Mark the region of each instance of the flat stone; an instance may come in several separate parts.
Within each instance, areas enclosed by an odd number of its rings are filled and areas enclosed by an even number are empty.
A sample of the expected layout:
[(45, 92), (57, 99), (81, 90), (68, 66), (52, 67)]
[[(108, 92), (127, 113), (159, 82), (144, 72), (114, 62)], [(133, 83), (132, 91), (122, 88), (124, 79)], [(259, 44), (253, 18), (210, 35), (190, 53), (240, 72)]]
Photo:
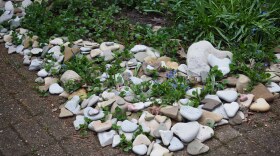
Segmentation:
[(130, 121), (126, 120), (122, 122), (121, 127), (122, 131), (127, 132), (127, 133), (134, 132), (138, 127), (138, 125)]
[(176, 137), (173, 137), (168, 148), (170, 151), (174, 152), (175, 151), (182, 150), (184, 148), (184, 144)]
[(159, 138), (161, 136), (159, 131), (163, 131), (168, 130), (167, 125), (166, 127), (165, 123), (160, 123), (158, 127), (153, 131), (153, 136), (157, 138)]
[(141, 134), (137, 136), (133, 142), (133, 146), (135, 146), (143, 144), (148, 146), (152, 143), (151, 142), (147, 136), (143, 134)]
[(59, 115), (59, 118), (64, 118), (73, 116), (73, 113), (66, 109), (67, 108), (62, 107), (60, 111), (61, 111)]
[(76, 119), (73, 123), (73, 124), (75, 128), (75, 130), (79, 130), (80, 129), (80, 125), (82, 125), (86, 123), (84, 119), (84, 116), (80, 115), (78, 115), (77, 114)]
[(179, 108), (178, 106), (165, 106), (167, 107), (163, 107), (160, 109), (160, 113), (162, 113), (164, 115), (173, 119), (175, 119), (177, 116)]
[(216, 95), (212, 95), (208, 94), (209, 95), (206, 95), (204, 99), (210, 99), (218, 101), (221, 103), (221, 102), (220, 98)]
[(134, 55), (134, 56), (138, 61), (143, 62), (144, 62), (144, 59), (149, 56), (147, 54), (146, 52), (139, 52), (135, 54)]
[(199, 122), (193, 121), (195, 122), (181, 123), (176, 123), (171, 129), (172, 132), (176, 135), (184, 142), (191, 142), (197, 135), (199, 131), (199, 127), (200, 127), (198, 123)]
[(260, 98), (258, 99), (250, 106), (250, 110), (258, 112), (265, 112), (269, 110), (270, 109), (270, 105), (268, 104), (264, 98)]
[(180, 110), (180, 114), (185, 118), (191, 121), (195, 121), (199, 119), (200, 118), (202, 114), (202, 110), (200, 109), (195, 108), (190, 106), (181, 106)]
[(209, 147), (205, 145), (198, 140), (196, 140), (192, 141), (192, 142), (188, 144), (187, 148), (187, 152), (192, 155), (198, 155), (204, 153), (206, 153), (209, 149)]
[(91, 115), (90, 111), (91, 112), (95, 109), (91, 107), (88, 107), (84, 109), (84, 113), (85, 117), (86, 117), (93, 121), (102, 119), (105, 115), (103, 111), (101, 109), (98, 114), (94, 115)]
[(95, 121), (92, 121), (88, 126), (89, 129), (94, 131), (98, 133), (106, 131), (110, 129), (111, 129), (112, 125), (112, 122), (109, 120), (103, 123), (99, 120)]
[(246, 97), (247, 95), (247, 100), (239, 103), (242, 104), (240, 105), (247, 107), (249, 107), (251, 104), (254, 98), (254, 95), (252, 94), (247, 94)]
[(140, 155), (145, 155), (146, 154), (148, 149), (146, 145), (140, 144), (142, 145), (133, 146), (132, 150), (135, 154)]
[(113, 138), (112, 147), (115, 147), (119, 145), (121, 141), (120, 135), (115, 135)]
[(114, 135), (117, 133), (113, 130), (112, 130), (108, 132), (106, 132), (98, 133), (98, 138), (101, 146), (104, 147), (112, 144), (113, 142)]
[(217, 96), (220, 96), (218, 97), (226, 101), (227, 102), (233, 102), (237, 99), (238, 95), (236, 91), (232, 90), (225, 90), (221, 91), (217, 91)]
[(242, 118), (238, 112), (234, 117), (229, 119), (229, 123), (232, 125), (240, 125), (242, 122)]
[(274, 100), (274, 96), (273, 95), (264, 85), (260, 83), (261, 84), (259, 84), (256, 86), (254, 88), (251, 92), (254, 96), (254, 101), (255, 101), (260, 98), (262, 98), (266, 100), (268, 102), (272, 102)]
[(211, 99), (205, 99), (200, 102), (205, 104), (203, 105), (202, 109), (206, 110), (211, 111), (216, 108), (220, 106), (221, 104), (221, 102)]
[(239, 104), (237, 102), (233, 102), (229, 104), (224, 104), (224, 108), (226, 112), (228, 117), (234, 117), (239, 109)]
[(203, 112), (201, 118), (199, 119), (199, 123), (204, 124), (202, 125), (206, 125), (207, 121), (207, 119), (211, 119), (215, 122), (218, 122), (222, 120), (223, 118), (223, 116), (219, 114), (216, 113), (203, 110)]

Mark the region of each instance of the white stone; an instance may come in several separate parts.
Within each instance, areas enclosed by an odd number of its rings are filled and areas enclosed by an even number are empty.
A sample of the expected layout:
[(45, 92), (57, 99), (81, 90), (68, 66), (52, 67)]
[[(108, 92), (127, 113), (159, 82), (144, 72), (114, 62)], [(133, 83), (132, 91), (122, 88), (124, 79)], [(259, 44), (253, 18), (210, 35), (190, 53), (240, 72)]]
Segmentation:
[(90, 48), (82, 47), (79, 49), (83, 52), (88, 52), (92, 49)]
[(89, 113), (95, 111), (94, 108), (90, 107), (86, 107), (84, 110), (84, 113), (85, 117), (89, 118), (89, 119), (93, 120), (93, 121), (102, 119), (105, 115), (103, 111), (101, 109), (98, 114), (94, 115), (90, 115), (95, 113)]
[(144, 45), (135, 45), (130, 51), (134, 53), (141, 52), (142, 52), (146, 51), (148, 47)]
[(202, 115), (202, 111), (203, 110), (199, 109), (189, 106), (181, 106), (180, 110), (180, 114), (185, 118), (191, 121), (195, 121), (199, 119)]
[(78, 107), (80, 98), (78, 97), (80, 96), (75, 95), (77, 96), (75, 96), (70, 100), (66, 102), (65, 107), (66, 108), (73, 113), (74, 111), (75, 113), (75, 111)]
[(14, 46), (10, 46), (8, 50), (8, 54), (11, 54), (16, 52), (16, 47)]
[(50, 49), (49, 49), (48, 53), (59, 52), (61, 52), (61, 47), (59, 46), (55, 46), (53, 47)]
[(275, 93), (280, 92), (280, 86), (274, 82), (271, 82), (267, 87), (267, 89), (271, 92)]
[(78, 115), (77, 114), (76, 119), (73, 123), (75, 128), (75, 130), (79, 130), (80, 129), (80, 125), (82, 125), (86, 123), (84, 119), (84, 116)]
[(33, 48), (31, 51), (31, 53), (35, 55), (40, 53), (44, 50), (43, 49), (39, 48)]
[(224, 119), (228, 119), (229, 118), (224, 108), (224, 105), (222, 105), (218, 107), (213, 110), (212, 112), (222, 115)]
[(55, 83), (51, 85), (50, 84), (49, 90), (50, 94), (59, 94), (63, 92), (64, 90), (59, 84)]
[(5, 9), (6, 11), (10, 11), (14, 10), (14, 7), (12, 2), (11, 1), (7, 1), (5, 4)]
[(60, 79), (64, 85), (67, 81), (71, 80), (78, 81), (82, 80), (81, 79), (81, 78), (75, 71), (71, 70), (67, 70), (67, 71), (63, 73)]
[(180, 66), (179, 64), (178, 70), (183, 73), (187, 74), (187, 72), (188, 68), (186, 64), (181, 64)]
[(135, 103), (133, 104), (134, 108), (134, 112), (135, 111), (143, 110), (145, 108), (145, 104), (142, 102), (138, 102), (140, 103)]
[(55, 45), (62, 45), (63, 44), (63, 40), (60, 38), (56, 38), (52, 40), (51, 39), (50, 44)]
[(209, 95), (209, 94), (205, 96), (205, 99), (211, 99), (221, 102), (221, 101), (217, 95)]
[(130, 77), (130, 81), (131, 80), (133, 84), (137, 85), (142, 83), (144, 81), (142, 79), (135, 77)]
[(23, 54), (26, 55), (30, 55), (31, 54), (31, 50), (27, 49), (25, 49), (24, 51), (23, 49)]
[(224, 108), (227, 114), (227, 116), (231, 118), (232, 117), (234, 117), (239, 109), (239, 104), (237, 102), (233, 102), (229, 104), (224, 104)]
[(99, 96), (93, 95), (89, 98), (88, 105), (86, 106), (90, 107), (94, 105), (98, 102), (99, 98)]
[(150, 154), (150, 156), (163, 156), (165, 154), (169, 153), (169, 150), (163, 147), (157, 143), (154, 143), (152, 150)]
[(165, 146), (168, 146), (170, 142), (173, 137), (173, 132), (169, 130), (163, 131), (164, 130), (159, 130), (160, 135), (163, 143)]
[(198, 122), (194, 121), (193, 122), (183, 123), (176, 123), (171, 129), (172, 132), (176, 135), (184, 142), (191, 142), (197, 135), (198, 134), (200, 125), (199, 126)]
[(140, 155), (145, 155), (146, 154), (148, 149), (147, 146), (142, 144), (143, 145), (138, 145), (133, 147), (132, 150), (135, 154)]
[(44, 69), (41, 69), (37, 74), (37, 76), (42, 77), (44, 77), (48, 76), (48, 72)]
[(222, 119), (222, 120), (215, 124), (215, 126), (219, 126), (224, 125), (229, 123), (229, 121), (225, 119)]
[(22, 2), (22, 6), (23, 8), (27, 8), (28, 6), (32, 4), (32, 1), (30, 0), (23, 0)]
[(227, 102), (233, 102), (237, 99), (238, 95), (238, 93), (236, 91), (232, 90), (225, 90), (221, 91), (217, 91), (217, 93), (216, 93), (218, 97), (226, 101)]
[(102, 94), (102, 98), (105, 100), (109, 100), (114, 98), (115, 97), (115, 93), (111, 92), (104, 91)]
[(184, 148), (184, 144), (176, 137), (173, 137), (168, 148), (170, 151), (174, 152), (175, 151), (182, 150)]
[(115, 135), (113, 138), (112, 147), (115, 147), (119, 145), (121, 141), (120, 135)]
[(183, 105), (187, 105), (189, 101), (189, 99), (181, 99), (180, 98), (179, 103)]
[(224, 75), (228, 74), (230, 72), (230, 68), (229, 66), (231, 62), (231, 60), (227, 58), (220, 59), (215, 56), (211, 54), (209, 55), (208, 56), (208, 64), (209, 62), (210, 66), (215, 67), (213, 66), (218, 66), (218, 68), (223, 74)]
[(122, 131), (129, 133), (134, 132), (138, 127), (138, 125), (130, 121), (126, 120), (122, 122), (121, 127)]
[(29, 65), (29, 70), (30, 70), (33, 71), (31, 70), (36, 70), (40, 69), (43, 62), (44, 61), (42, 61), (38, 59), (33, 59), (31, 62), (30, 67)]
[(112, 144), (113, 142), (114, 135), (117, 133), (113, 130), (112, 130), (108, 132), (106, 132), (98, 133), (98, 138), (101, 146), (104, 147)]
[(18, 45), (16, 48), (16, 52), (18, 53), (22, 53), (22, 52), (24, 48), (24, 46), (22, 45)]
[(203, 142), (209, 139), (214, 136), (214, 131), (211, 127), (207, 126), (200, 125), (199, 133), (197, 134), (196, 139), (201, 140), (199, 141)]
[(141, 134), (137, 136), (133, 142), (133, 146), (135, 146), (143, 144), (148, 146), (152, 143), (151, 142), (147, 136), (143, 134)]
[(210, 42), (206, 41), (201, 41), (196, 43), (195, 43), (190, 46), (187, 53), (187, 59), (188, 71), (188, 75), (195, 76), (200, 76), (200, 73), (203, 71), (209, 72), (210, 71), (210, 67), (208, 64), (208, 55), (211, 54), (221, 59), (222, 59), (227, 57), (232, 58), (232, 53), (228, 51), (221, 51), (214, 48)]

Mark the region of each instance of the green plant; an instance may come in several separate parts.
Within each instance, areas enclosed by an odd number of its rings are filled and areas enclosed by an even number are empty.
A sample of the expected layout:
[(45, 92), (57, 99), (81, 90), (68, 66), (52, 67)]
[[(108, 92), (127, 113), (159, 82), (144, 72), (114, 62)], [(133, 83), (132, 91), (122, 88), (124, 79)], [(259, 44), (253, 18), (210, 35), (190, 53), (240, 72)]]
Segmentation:
[(122, 110), (122, 109), (117, 106), (115, 109), (115, 112), (113, 114), (113, 118), (117, 118), (118, 121), (123, 121), (127, 119), (127, 117), (126, 112)]
[(79, 81), (69, 80), (65, 82), (64, 87), (65, 91), (69, 93), (72, 93), (80, 88), (82, 85)]
[(13, 30), (11, 37), (12, 35), (12, 42), (14, 45), (18, 45), (22, 44), (22, 39), (18, 38), (18, 36), (16, 32), (14, 31)]

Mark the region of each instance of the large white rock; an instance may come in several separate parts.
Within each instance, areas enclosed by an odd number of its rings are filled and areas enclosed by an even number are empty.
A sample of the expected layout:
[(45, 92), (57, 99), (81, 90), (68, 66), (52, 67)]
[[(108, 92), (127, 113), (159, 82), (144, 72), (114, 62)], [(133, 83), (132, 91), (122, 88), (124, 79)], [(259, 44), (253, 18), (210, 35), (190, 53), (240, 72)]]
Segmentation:
[(213, 110), (212, 112), (222, 115), (224, 119), (228, 119), (229, 118), (225, 110), (224, 105), (222, 105), (218, 107)]
[(49, 90), (50, 94), (59, 94), (63, 92), (64, 90), (59, 84), (55, 83), (51, 85), (50, 84)]
[(200, 127), (199, 123), (195, 121), (191, 122), (185, 123), (176, 123), (171, 129), (172, 132), (176, 135), (184, 142), (191, 142), (197, 135), (199, 131), (199, 127)]
[(143, 52), (144, 52), (149, 48), (147, 46), (143, 45), (135, 45), (130, 51), (134, 53)]
[(228, 117), (232, 118), (230, 117), (234, 117), (239, 109), (239, 104), (237, 102), (233, 102), (229, 104), (224, 104), (224, 107), (226, 112), (228, 116)]
[(148, 149), (146, 145), (142, 144), (141, 145), (133, 146), (132, 150), (135, 154), (140, 155), (145, 155), (147, 153)]
[(74, 112), (76, 112), (76, 111), (79, 107), (79, 103), (80, 99), (79, 96), (75, 95), (72, 99), (66, 102), (65, 107), (66, 108), (70, 111), (75, 114)]
[(113, 142), (114, 135), (117, 133), (113, 130), (112, 130), (108, 132), (106, 132), (98, 133), (98, 138), (101, 146), (104, 147), (112, 144)]
[(208, 63), (209, 63), (211, 67), (218, 66), (218, 68), (223, 74), (224, 75), (228, 74), (230, 72), (230, 68), (229, 66), (231, 62), (231, 60), (227, 58), (223, 58), (223, 59), (218, 58), (215, 56), (211, 54), (209, 55), (208, 56)]
[(232, 90), (223, 90), (221, 91), (217, 91), (217, 93), (216, 93), (218, 97), (226, 101), (227, 102), (233, 102), (237, 99), (238, 95), (238, 93), (236, 91)]
[(189, 48), (187, 54), (187, 55), (188, 75), (195, 76), (201, 76), (200, 73), (204, 71), (208, 72), (210, 71), (210, 67), (208, 64), (208, 57), (210, 53), (218, 58), (223, 59), (227, 57), (232, 58), (232, 53), (228, 51), (221, 51), (214, 48), (210, 42), (206, 41), (200, 41), (196, 43), (193, 43)]
[(189, 106), (181, 106), (180, 110), (180, 114), (185, 118), (191, 121), (195, 121), (199, 119), (202, 115), (202, 110), (200, 109)]
[(68, 71), (64, 72), (60, 79), (63, 83), (65, 83), (70, 80), (79, 81), (81, 80), (81, 78), (75, 71), (71, 70), (66, 70)]
[(31, 51), (31, 53), (35, 55), (40, 53), (44, 50), (43, 49), (39, 48), (33, 48)]
[(105, 115), (103, 111), (101, 110), (97, 113), (99, 114), (91, 113), (93, 112), (97, 112), (94, 110), (97, 110), (91, 107), (88, 107), (84, 109), (84, 113), (85, 117), (89, 118), (89, 119), (93, 120), (93, 121), (102, 119)]

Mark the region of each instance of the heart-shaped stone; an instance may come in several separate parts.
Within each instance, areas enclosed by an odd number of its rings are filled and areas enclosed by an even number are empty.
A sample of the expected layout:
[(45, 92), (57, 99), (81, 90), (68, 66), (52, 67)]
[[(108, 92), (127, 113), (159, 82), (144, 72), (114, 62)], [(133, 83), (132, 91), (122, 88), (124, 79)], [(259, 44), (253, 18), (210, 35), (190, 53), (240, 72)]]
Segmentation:
[(234, 117), (239, 109), (239, 104), (237, 102), (233, 102), (229, 104), (224, 104), (224, 107), (226, 112), (229, 118), (230, 117)]
[(190, 106), (181, 106), (180, 110), (180, 114), (185, 118), (191, 121), (195, 121), (199, 119), (200, 118), (202, 114), (202, 110), (200, 109), (195, 108)]
[(260, 98), (255, 101), (257, 102), (255, 102), (250, 106), (250, 110), (260, 112), (265, 112), (269, 110), (270, 109), (270, 105), (267, 103), (265, 99), (261, 98)]
[(221, 91), (217, 91), (217, 96), (220, 96), (218, 97), (226, 101), (227, 102), (233, 102), (237, 99), (238, 95), (236, 91), (232, 90), (225, 90)]
[(169, 145), (168, 149), (173, 152), (175, 151), (182, 150), (184, 148), (184, 144), (178, 139), (179, 138), (173, 137), (170, 143), (170, 147)]

